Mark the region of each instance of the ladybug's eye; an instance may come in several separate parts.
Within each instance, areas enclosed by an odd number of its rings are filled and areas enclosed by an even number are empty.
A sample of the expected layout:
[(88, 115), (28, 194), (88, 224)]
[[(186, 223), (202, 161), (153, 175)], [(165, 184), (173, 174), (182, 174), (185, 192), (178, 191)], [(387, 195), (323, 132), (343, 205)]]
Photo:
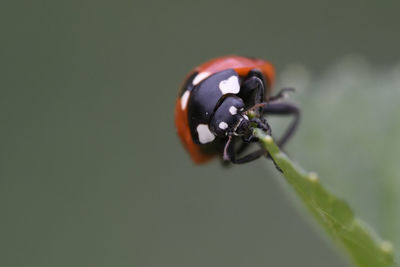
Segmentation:
[(250, 130), (250, 122), (247, 117), (242, 117), (238, 123), (234, 130), (234, 134), (239, 136), (248, 135)]

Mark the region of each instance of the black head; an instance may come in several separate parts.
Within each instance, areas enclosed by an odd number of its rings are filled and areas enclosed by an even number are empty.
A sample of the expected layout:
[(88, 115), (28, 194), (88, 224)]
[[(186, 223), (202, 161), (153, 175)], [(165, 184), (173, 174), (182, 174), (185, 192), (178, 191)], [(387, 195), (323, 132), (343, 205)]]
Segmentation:
[(222, 138), (230, 135), (241, 136), (247, 138), (247, 136), (251, 135), (250, 122), (248, 117), (244, 114), (245, 110), (245, 105), (242, 99), (235, 95), (227, 95), (222, 101), (222, 102), (215, 111), (211, 120), (209, 124), (210, 129), (213, 133), (215, 135)]

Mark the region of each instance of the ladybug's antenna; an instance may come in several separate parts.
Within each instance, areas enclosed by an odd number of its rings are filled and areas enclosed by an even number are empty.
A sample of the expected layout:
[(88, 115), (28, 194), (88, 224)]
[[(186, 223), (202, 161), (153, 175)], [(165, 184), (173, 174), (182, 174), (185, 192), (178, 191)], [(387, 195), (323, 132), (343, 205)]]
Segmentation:
[(262, 102), (257, 104), (256, 104), (247, 110), (246, 109), (246, 113), (249, 112), (251, 112), (257, 109), (265, 106), (268, 105), (268, 102)]

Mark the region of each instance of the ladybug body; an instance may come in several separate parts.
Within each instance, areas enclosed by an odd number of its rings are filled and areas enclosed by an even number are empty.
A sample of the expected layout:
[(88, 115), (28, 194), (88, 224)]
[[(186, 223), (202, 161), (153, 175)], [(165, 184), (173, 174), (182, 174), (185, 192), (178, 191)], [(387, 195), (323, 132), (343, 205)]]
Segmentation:
[[(268, 104), (272, 91), (271, 86), (274, 80), (274, 68), (268, 61), (237, 56), (227, 56), (214, 59), (195, 68), (187, 77), (179, 93), (175, 109), (175, 123), (179, 137), (195, 163), (205, 163), (216, 155), (223, 154), (224, 160), (236, 163), (242, 163), (253, 160), (267, 152), (259, 150), (241, 159), (236, 159), (233, 141), (240, 138), (247, 144), (257, 140), (252, 134), (251, 124), (270, 132), (269, 126), (262, 116), (266, 108), (262, 107)], [(249, 110), (256, 111), (257, 116), (251, 120), (247, 115)]]

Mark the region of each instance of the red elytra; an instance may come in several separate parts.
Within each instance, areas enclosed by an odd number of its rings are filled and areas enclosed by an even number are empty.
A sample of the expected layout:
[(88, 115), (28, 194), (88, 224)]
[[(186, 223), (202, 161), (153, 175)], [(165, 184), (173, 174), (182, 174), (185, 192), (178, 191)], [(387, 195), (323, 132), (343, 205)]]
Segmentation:
[[(272, 64), (264, 60), (232, 55), (233, 56), (227, 56), (216, 58), (206, 62), (192, 70), (188, 75), (185, 81), (195, 73), (206, 73), (205, 80), (208, 76), (227, 69), (233, 69), (242, 78), (246, 77), (251, 70), (257, 70), (261, 72), (267, 82), (265, 89), (265, 95), (267, 99), (270, 96), (272, 91), (272, 87), (275, 77), (275, 72)], [(194, 162), (198, 164), (202, 164), (207, 162), (220, 153), (220, 151), (206, 152), (203, 145), (194, 143), (191, 135), (188, 120), (188, 106), (182, 107), (182, 95), (176, 100), (175, 113), (175, 125), (181, 141)], [(181, 88), (181, 93), (187, 88)]]

